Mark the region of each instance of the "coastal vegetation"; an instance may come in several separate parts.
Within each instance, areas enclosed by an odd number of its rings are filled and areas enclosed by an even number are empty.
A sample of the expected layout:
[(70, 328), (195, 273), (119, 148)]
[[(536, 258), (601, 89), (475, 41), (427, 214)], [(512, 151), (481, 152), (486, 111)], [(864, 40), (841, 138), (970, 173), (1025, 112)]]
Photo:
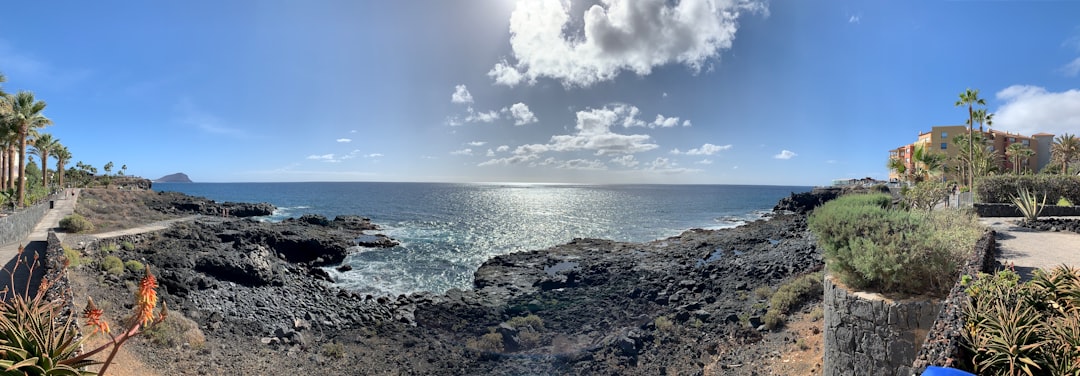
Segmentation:
[(814, 300), (823, 294), (823, 272), (814, 272), (797, 277), (779, 287), (769, 298), (769, 307), (762, 320), (766, 328), (771, 330), (783, 323), (786, 317), (792, 310), (805, 302)]
[(932, 211), (910, 210), (893, 204), (891, 196), (884, 194), (859, 194), (843, 196), (827, 203), (813, 212), (809, 218), (809, 227), (818, 238), (824, 254), (829, 272), (845, 284), (855, 288), (876, 290), (887, 293), (944, 295), (957, 279), (960, 264), (970, 253), (983, 230), (974, 214), (964, 211)]
[(1029, 375), (1038, 374), (1071, 375), (1080, 374), (1080, 269), (1062, 266), (1047, 272), (1035, 270), (1032, 280), (1020, 283), (1020, 275), (1009, 269), (993, 274), (980, 274), (972, 278), (966, 275), (963, 280), (972, 303), (964, 308), (966, 324), (962, 333), (975, 372), (982, 375)]
[(976, 195), (981, 202), (990, 203), (1012, 203), (1012, 198), (1021, 190), (1026, 190), (1040, 196), (1045, 195), (1049, 203), (1056, 203), (1062, 200), (1069, 202), (1080, 202), (1080, 177), (1068, 175), (1038, 174), (1036, 175), (1000, 175), (983, 177), (977, 180), (975, 188)]

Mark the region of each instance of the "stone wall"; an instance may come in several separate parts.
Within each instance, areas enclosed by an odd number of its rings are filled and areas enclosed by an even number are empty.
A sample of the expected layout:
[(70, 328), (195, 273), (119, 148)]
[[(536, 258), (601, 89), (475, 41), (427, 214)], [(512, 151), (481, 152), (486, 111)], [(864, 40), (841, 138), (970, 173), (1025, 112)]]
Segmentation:
[[(961, 333), (965, 321), (962, 313), (963, 305), (968, 304), (969, 298), (959, 280), (951, 290), (944, 303), (936, 320), (912, 366), (916, 374), (921, 373), (927, 366), (956, 367), (963, 368), (968, 366), (961, 344)], [(974, 253), (961, 270), (961, 275), (975, 275), (980, 272), (991, 273), (997, 268), (995, 253), (996, 249), (995, 232), (989, 230), (976, 244)]]
[(829, 274), (824, 279), (824, 352), (823, 375), (913, 375), (911, 365), (936, 317), (941, 304), (940, 300), (913, 300), (893, 301), (876, 294), (851, 291), (834, 280)]
[(6, 244), (21, 241), (30, 234), (49, 209), (49, 199), (29, 207), (2, 218), (0, 218), (0, 244)]

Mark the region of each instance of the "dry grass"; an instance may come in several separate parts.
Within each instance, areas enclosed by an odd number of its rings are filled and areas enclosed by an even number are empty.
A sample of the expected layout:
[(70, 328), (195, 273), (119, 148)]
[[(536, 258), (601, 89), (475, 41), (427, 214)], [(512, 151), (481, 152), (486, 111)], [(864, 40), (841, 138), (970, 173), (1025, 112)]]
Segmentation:
[(155, 191), (137, 191), (106, 189), (82, 189), (75, 211), (93, 223), (96, 232), (107, 232), (135, 227), (145, 224), (179, 217), (162, 213), (151, 209), (146, 206), (144, 200), (149, 195), (156, 195)]

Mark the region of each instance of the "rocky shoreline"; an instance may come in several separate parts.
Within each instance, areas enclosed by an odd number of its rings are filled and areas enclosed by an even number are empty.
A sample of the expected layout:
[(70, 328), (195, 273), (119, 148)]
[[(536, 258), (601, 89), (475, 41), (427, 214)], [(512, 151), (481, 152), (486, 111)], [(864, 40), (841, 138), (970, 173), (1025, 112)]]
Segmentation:
[[(159, 278), (162, 296), (172, 310), (196, 322), (207, 342), (162, 348), (149, 344), (135, 348), (155, 367), (168, 374), (274, 374), (300, 372), (319, 374), (477, 374), (500, 375), (541, 374), (754, 374), (759, 363), (776, 349), (756, 345), (770, 334), (760, 326), (767, 304), (753, 294), (761, 286), (775, 287), (792, 277), (821, 269), (824, 263), (806, 226), (806, 215), (777, 212), (768, 220), (759, 220), (730, 230), (688, 230), (678, 236), (639, 244), (584, 238), (547, 249), (496, 256), (475, 271), (473, 289), (392, 297), (363, 296), (334, 286), (322, 268), (338, 265), (358, 240), (377, 240), (373, 245), (393, 247), (393, 240), (377, 234), (378, 227), (365, 218), (349, 216), (331, 219), (310, 215), (273, 224), (246, 219), (207, 218), (177, 225), (163, 231), (106, 240), (84, 251), (91, 257), (102, 257), (101, 243), (131, 243), (109, 254), (148, 263)], [(90, 294), (117, 297), (115, 304), (124, 304), (134, 273), (118, 276), (87, 269), (100, 282)], [(212, 211), (211, 206), (192, 204), (190, 198), (173, 197), (174, 205), (147, 205), (157, 210)], [(820, 203), (813, 197), (801, 201)], [(780, 338), (779, 344), (796, 338)]]

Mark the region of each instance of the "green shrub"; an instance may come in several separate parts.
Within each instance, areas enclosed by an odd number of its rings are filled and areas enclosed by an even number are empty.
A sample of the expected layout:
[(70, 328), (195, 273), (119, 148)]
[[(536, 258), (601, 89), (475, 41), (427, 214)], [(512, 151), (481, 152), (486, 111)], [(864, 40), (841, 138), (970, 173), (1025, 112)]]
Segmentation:
[(793, 308), (815, 296), (821, 297), (823, 293), (823, 272), (816, 272), (800, 276), (780, 286), (775, 293), (771, 296), (768, 309), (763, 318), (763, 322), (767, 329), (774, 329), (782, 322), (784, 318)]
[(665, 316), (660, 316), (654, 319), (654, 324), (657, 330), (664, 332), (672, 332), (675, 328), (674, 323), (670, 319)]
[(483, 335), (477, 339), (471, 339), (467, 340), (466, 347), (475, 351), (488, 352), (493, 352), (498, 353), (504, 350), (502, 335), (493, 329), (489, 329), (488, 333)]
[(1080, 202), (1080, 177), (1073, 175), (1057, 175), (1039, 174), (1037, 175), (998, 175), (979, 178), (976, 182), (976, 194), (979, 202), (990, 203), (1011, 203), (1011, 198), (1018, 190), (1025, 188), (1039, 196), (1046, 195), (1049, 202), (1057, 202), (1063, 199), (1069, 202)]
[(137, 260), (132, 259), (127, 261), (123, 263), (125, 269), (133, 273), (138, 273), (144, 271), (144, 264)]
[(110, 255), (105, 257), (102, 261), (100, 265), (100, 269), (114, 275), (123, 275), (125, 268), (123, 261), (119, 258), (115, 256)]
[(117, 251), (119, 248), (118, 244), (112, 243), (107, 243), (100, 245), (99, 249), (100, 251), (105, 253), (109, 253)]
[(67, 259), (70, 267), (75, 267), (81, 265), (83, 262), (81, 255), (79, 251), (69, 247), (63, 246), (64, 257)]
[(905, 204), (912, 208), (926, 210), (930, 210), (937, 204), (948, 198), (949, 190), (945, 182), (939, 182), (925, 181), (917, 184), (903, 194)]
[(345, 349), (343, 344), (336, 342), (331, 342), (323, 345), (321, 351), (322, 355), (335, 359), (343, 359), (345, 355)]
[(145, 332), (150, 342), (156, 345), (169, 348), (186, 345), (194, 349), (202, 349), (205, 345), (206, 340), (204, 334), (199, 328), (198, 324), (181, 313), (176, 311), (171, 311), (165, 318), (165, 320), (159, 324), (150, 326)]
[(533, 314), (530, 314), (526, 316), (516, 316), (507, 321), (506, 324), (518, 330), (529, 329), (536, 331), (542, 331), (544, 328), (543, 322), (541, 318)]
[(1073, 205), (1069, 200), (1064, 197), (1063, 197), (1059, 199), (1056, 204), (1058, 206), (1071, 206)]
[(84, 217), (78, 214), (72, 214), (62, 219), (59, 223), (60, 230), (70, 233), (82, 233), (94, 231), (94, 225)]
[(121, 247), (125, 250), (128, 251), (132, 251), (136, 248), (135, 247), (133, 243), (129, 241), (125, 241), (121, 243)]
[(753, 293), (756, 298), (761, 300), (768, 299), (772, 296), (773, 292), (769, 286), (761, 286), (754, 289)]
[(1037, 269), (1031, 281), (1020, 284), (1018, 274), (1008, 269), (993, 275), (981, 274), (974, 279), (965, 278), (966, 290), (972, 303), (964, 307), (965, 326), (962, 332), (966, 347), (971, 351), (974, 370), (980, 374), (1038, 374), (1071, 375), (1080, 374), (1080, 322), (1080, 270), (1062, 266), (1047, 273)]
[(829, 271), (845, 284), (855, 288), (874, 288), (886, 293), (945, 294), (957, 278), (958, 267), (964, 258), (972, 252), (974, 244), (984, 230), (971, 213), (955, 211), (930, 212), (890, 209), (880, 203), (883, 197), (860, 197), (863, 195), (848, 195), (831, 201), (815, 210), (809, 218), (809, 225), (823, 249)]

